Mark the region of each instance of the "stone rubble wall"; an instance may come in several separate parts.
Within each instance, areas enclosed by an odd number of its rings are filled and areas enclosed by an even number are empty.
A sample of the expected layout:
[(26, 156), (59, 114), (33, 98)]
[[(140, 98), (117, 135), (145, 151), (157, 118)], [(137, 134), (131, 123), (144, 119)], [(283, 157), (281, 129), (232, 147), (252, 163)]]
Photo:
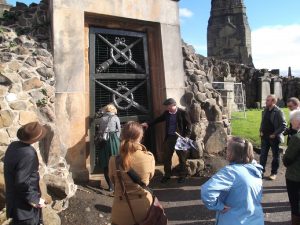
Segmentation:
[(41, 1), (41, 4), (31, 4), (29, 7), (22, 3), (17, 3), (16, 7), (13, 7), (10, 12), (5, 13), (4, 17), (0, 22), (0, 134), (0, 208), (4, 207), (3, 157), (8, 145), (13, 141), (17, 140), (16, 133), (21, 126), (29, 122), (38, 121), (46, 126), (48, 133), (45, 139), (33, 146), (38, 150), (38, 154), (40, 159), (40, 170), (42, 195), (51, 203), (47, 211), (59, 212), (65, 209), (68, 205), (68, 199), (74, 195), (77, 189), (72, 178), (72, 174), (69, 171), (69, 166), (65, 159), (67, 149), (65, 149), (55, 125), (56, 120), (54, 104), (55, 102), (55, 75), (53, 69), (53, 58), (50, 46), (50, 32), (47, 1)]
[(221, 154), (225, 150), (227, 142), (227, 136), (229, 132), (229, 125), (226, 110), (223, 106), (223, 102), (220, 95), (212, 86), (213, 77), (208, 66), (209, 60), (195, 53), (195, 49), (191, 46), (183, 42), (183, 48), (182, 46), (184, 61), (184, 65), (186, 76), (186, 89), (182, 104), (186, 106), (187, 110), (190, 114), (192, 125), (192, 131), (191, 138), (195, 140), (196, 150), (191, 151), (188, 162), (189, 166), (190, 174), (193, 175), (204, 169), (205, 165), (204, 158), (212, 154), (216, 155)]
[(235, 79), (235, 83), (242, 83), (243, 85), (246, 97), (246, 108), (261, 108), (260, 102), (261, 102), (261, 78), (267, 78), (271, 80), (274, 79), (283, 78), (277, 74), (276, 75), (276, 70), (261, 69), (257, 69), (253, 67), (242, 64), (235, 63), (217, 59), (212, 57), (206, 57), (199, 55), (200, 62), (204, 67), (211, 78), (213, 82), (224, 82), (226, 78), (230, 76)]

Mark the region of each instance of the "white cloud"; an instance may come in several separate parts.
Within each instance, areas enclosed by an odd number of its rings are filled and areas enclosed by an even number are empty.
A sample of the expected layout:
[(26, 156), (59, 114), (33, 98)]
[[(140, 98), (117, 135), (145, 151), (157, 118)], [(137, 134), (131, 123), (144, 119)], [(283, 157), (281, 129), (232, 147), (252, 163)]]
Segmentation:
[(194, 14), (192, 11), (187, 8), (180, 8), (179, 10), (179, 14), (181, 18), (189, 18), (193, 16)]
[(293, 24), (295, 25), (279, 26), (281, 25), (275, 26), (264, 27), (254, 30), (252, 33), (252, 52), (254, 63), (256, 68), (280, 69), (282, 76), (286, 74), (289, 66), (293, 67), (292, 68), (293, 75), (299, 75), (300, 69), (300, 24)]

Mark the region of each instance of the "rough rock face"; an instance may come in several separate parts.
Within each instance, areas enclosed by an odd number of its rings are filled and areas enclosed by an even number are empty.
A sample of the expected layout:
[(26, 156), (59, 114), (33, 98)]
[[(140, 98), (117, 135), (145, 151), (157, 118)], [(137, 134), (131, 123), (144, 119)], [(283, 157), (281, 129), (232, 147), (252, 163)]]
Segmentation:
[(191, 138), (195, 140), (196, 150), (191, 151), (188, 162), (190, 174), (193, 175), (204, 169), (203, 157), (204, 153), (209, 154), (217, 154), (225, 150), (227, 142), (227, 131), (224, 125), (224, 118), (226, 117), (221, 96), (212, 86), (212, 82), (214, 78), (209, 65), (209, 61), (208, 59), (196, 54), (193, 47), (183, 43), (183, 48), (184, 64), (186, 75), (186, 91), (182, 101), (190, 114), (192, 125), (192, 133)]
[[(19, 36), (24, 34), (29, 35), (39, 41), (46, 41), (48, 42), (51, 36), (50, 33), (50, 20), (48, 12), (49, 4), (49, 0), (42, 0), (39, 4), (33, 3), (28, 6), (25, 3), (17, 2), (15, 7), (11, 7), (9, 11), (4, 12), (2, 22), (1, 20), (1, 25), (8, 26), (14, 29)], [(24, 45), (28, 47), (32, 44), (28, 43)], [(43, 43), (44, 47), (46, 43)], [(35, 63), (31, 61), (30, 63)], [(22, 49), (19, 51), (23, 51)]]
[[(68, 205), (68, 199), (75, 194), (77, 187), (74, 183), (65, 158), (66, 149), (64, 149), (59, 133), (56, 129), (55, 122), (55, 111), (54, 107), (55, 97), (55, 75), (53, 69), (53, 59), (49, 43), (50, 38), (49, 29), (49, 22), (47, 14), (47, 1), (43, 1), (39, 4), (31, 4), (28, 8), (25, 4), (19, 3), (4, 15), (4, 19), (0, 21), (0, 57), (1, 62), (0, 69), (0, 156), (2, 159), (8, 145), (13, 141), (17, 140), (16, 133), (19, 127), (29, 122), (38, 121), (46, 125), (48, 132), (46, 138), (39, 143), (34, 145), (38, 152), (40, 164), (40, 171), (42, 196), (50, 202), (50, 206), (57, 212), (65, 209)], [(3, 207), (4, 198), (3, 163), (1, 159), (0, 166), (0, 206)]]

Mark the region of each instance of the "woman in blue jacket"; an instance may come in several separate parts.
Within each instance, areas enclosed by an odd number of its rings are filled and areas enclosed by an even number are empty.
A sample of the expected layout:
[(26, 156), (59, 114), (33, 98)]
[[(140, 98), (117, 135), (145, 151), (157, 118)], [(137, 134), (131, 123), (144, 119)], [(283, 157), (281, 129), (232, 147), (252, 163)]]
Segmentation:
[(201, 189), (201, 194), (202, 200), (207, 208), (217, 212), (216, 223), (218, 225), (264, 225), (264, 217), (261, 204), (262, 196), (262, 166), (256, 163), (254, 159), (253, 147), (251, 143), (238, 137), (233, 137), (228, 141), (227, 155), (227, 159), (231, 164), (222, 169), (203, 185)]

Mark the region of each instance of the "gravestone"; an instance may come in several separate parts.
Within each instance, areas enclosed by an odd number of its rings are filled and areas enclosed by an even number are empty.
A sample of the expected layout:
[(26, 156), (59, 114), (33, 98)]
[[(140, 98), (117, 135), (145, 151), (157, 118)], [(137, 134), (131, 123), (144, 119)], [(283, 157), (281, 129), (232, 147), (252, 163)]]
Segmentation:
[(265, 72), (264, 76), (259, 79), (261, 79), (260, 94), (260, 99), (261, 107), (265, 107), (266, 105), (266, 100), (267, 96), (271, 94), (271, 80), (268, 75), (270, 74), (266, 71)]
[[(227, 98), (226, 99), (227, 102), (226, 105), (228, 109), (229, 114), (232, 114), (230, 113), (237, 110), (237, 105), (236, 105), (234, 100), (235, 100), (234, 85), (236, 81), (236, 78), (231, 76), (229, 64), (227, 62), (227, 69), (225, 70), (227, 74), (224, 78), (224, 88), (226, 91)], [(231, 115), (228, 117), (231, 118)]]
[(277, 98), (279, 101), (283, 99), (282, 83), (282, 79), (279, 77), (275, 77), (274, 80), (274, 94)]

